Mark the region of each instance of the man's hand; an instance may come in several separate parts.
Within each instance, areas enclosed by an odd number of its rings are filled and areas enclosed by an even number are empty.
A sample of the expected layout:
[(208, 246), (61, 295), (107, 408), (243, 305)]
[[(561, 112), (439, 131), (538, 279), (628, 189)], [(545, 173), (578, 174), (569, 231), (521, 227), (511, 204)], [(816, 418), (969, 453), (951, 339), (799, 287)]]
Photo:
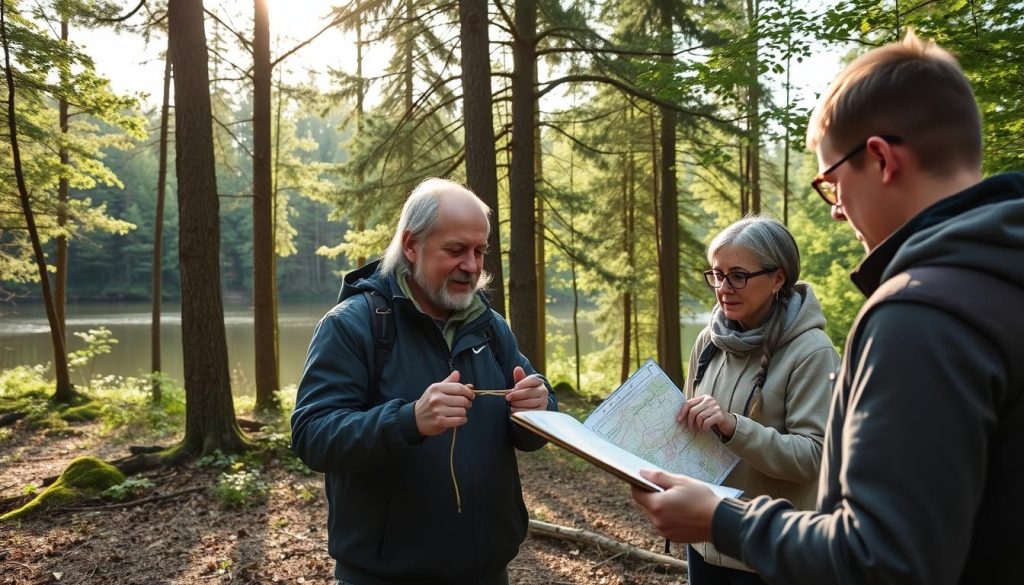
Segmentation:
[(506, 395), (506, 399), (510, 404), (512, 412), (528, 410), (546, 410), (548, 401), (548, 391), (541, 377), (534, 375), (526, 376), (524, 369), (517, 365), (512, 372), (515, 383), (514, 390)]
[(471, 407), (474, 394), (467, 386), (459, 383), (460, 375), (456, 369), (443, 380), (429, 386), (423, 394), (414, 404), (414, 409), (417, 428), (421, 435), (428, 437), (437, 435), (450, 428), (461, 426), (467, 422), (467, 410)]
[(690, 478), (659, 471), (641, 470), (640, 475), (667, 490), (663, 492), (653, 493), (634, 486), (632, 490), (633, 497), (647, 515), (658, 533), (671, 541), (688, 543), (709, 541), (711, 537), (711, 524), (714, 512), (721, 499), (705, 486)]
[(676, 418), (678, 422), (685, 424), (691, 429), (699, 431), (711, 431), (717, 427), (720, 438), (724, 440), (731, 439), (735, 432), (737, 419), (735, 415), (722, 409), (719, 403), (711, 395), (700, 395), (685, 401)]

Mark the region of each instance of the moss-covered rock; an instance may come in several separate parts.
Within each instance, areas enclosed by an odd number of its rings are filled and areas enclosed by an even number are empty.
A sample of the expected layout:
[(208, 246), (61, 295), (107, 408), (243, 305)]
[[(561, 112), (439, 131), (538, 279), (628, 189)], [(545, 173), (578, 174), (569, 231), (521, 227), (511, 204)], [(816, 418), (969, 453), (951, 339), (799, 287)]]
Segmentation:
[(68, 408), (63, 411), (60, 416), (64, 420), (70, 422), (84, 422), (96, 420), (100, 415), (102, 411), (102, 405), (96, 401), (92, 401), (81, 405)]
[(122, 483), (126, 477), (117, 468), (95, 457), (81, 457), (72, 461), (57, 480), (22, 507), (0, 516), (0, 521), (14, 520), (23, 518), (39, 510), (61, 506), (85, 496), (94, 496), (115, 485)]

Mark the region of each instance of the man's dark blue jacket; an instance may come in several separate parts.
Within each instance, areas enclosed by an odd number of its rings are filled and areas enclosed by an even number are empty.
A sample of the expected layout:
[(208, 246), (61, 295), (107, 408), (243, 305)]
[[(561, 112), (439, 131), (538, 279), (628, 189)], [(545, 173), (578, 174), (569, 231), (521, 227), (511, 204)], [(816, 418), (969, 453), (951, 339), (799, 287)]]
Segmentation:
[[(514, 366), (522, 366), (529, 375), (536, 372), (519, 350), (507, 322), (489, 308), (457, 331), (450, 350), (437, 324), (404, 295), (393, 276), (383, 277), (370, 266), (346, 278), (341, 302), (325, 315), (314, 331), (292, 417), (292, 449), (310, 468), (326, 473), (329, 553), (336, 559), (335, 577), (361, 585), (381, 583), (423, 583), (482, 584), (502, 582), (506, 566), (517, 553), (527, 531), (528, 516), (522, 497), (515, 450), (536, 450), (544, 445), (543, 439), (511, 423), (509, 405), (503, 397), (479, 396), (473, 401), (466, 424), (458, 428), (454, 451), (454, 473), (462, 505), (459, 513), (450, 463), (452, 431), (425, 439), (417, 430), (413, 406), (428, 386), (459, 370), (461, 382), (482, 389), (512, 388)], [(391, 299), (397, 340), (385, 365), (377, 389), (371, 390), (375, 353), (369, 310), (362, 292), (372, 290)], [(498, 363), (486, 336), (490, 328), (502, 363)], [(549, 393), (549, 410), (557, 409), (554, 393)]]

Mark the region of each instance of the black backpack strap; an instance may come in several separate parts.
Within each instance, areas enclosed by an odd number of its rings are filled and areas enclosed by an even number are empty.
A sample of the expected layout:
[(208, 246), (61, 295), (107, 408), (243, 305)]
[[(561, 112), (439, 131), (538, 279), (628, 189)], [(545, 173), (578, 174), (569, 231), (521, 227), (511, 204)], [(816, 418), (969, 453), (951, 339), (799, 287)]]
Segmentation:
[(494, 321), (492, 320), (485, 329), (485, 335), (487, 339), (487, 343), (490, 347), (493, 356), (500, 368), (502, 364), (502, 352), (501, 345), (497, 342), (494, 329)]
[(716, 345), (709, 341), (702, 350), (698, 358), (697, 367), (693, 384), (694, 388), (700, 384), (706, 372), (708, 366), (712, 358), (718, 353), (719, 349)]
[(385, 365), (395, 342), (395, 328), (391, 306), (383, 295), (373, 291), (365, 291), (361, 293), (366, 300), (370, 316), (371, 329), (374, 341), (373, 375), (370, 381), (369, 396), (369, 405), (375, 405), (380, 393), (379, 385)]

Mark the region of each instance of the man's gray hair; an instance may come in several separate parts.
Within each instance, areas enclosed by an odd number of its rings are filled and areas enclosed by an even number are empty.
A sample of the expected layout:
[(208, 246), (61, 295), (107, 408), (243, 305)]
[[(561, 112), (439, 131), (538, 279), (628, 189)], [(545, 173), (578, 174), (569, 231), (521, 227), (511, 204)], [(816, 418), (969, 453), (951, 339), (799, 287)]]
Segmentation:
[[(410, 194), (404, 205), (393, 237), (381, 259), (380, 272), (386, 275), (392, 273), (400, 264), (411, 269), (402, 248), (403, 234), (409, 231), (418, 242), (423, 242), (431, 233), (437, 222), (441, 198), (463, 195), (467, 195), (478, 204), (482, 213), (489, 218), (491, 209), (471, 191), (465, 187), (450, 180), (438, 178), (427, 178), (417, 185)], [(490, 226), (488, 221), (488, 236)]]

